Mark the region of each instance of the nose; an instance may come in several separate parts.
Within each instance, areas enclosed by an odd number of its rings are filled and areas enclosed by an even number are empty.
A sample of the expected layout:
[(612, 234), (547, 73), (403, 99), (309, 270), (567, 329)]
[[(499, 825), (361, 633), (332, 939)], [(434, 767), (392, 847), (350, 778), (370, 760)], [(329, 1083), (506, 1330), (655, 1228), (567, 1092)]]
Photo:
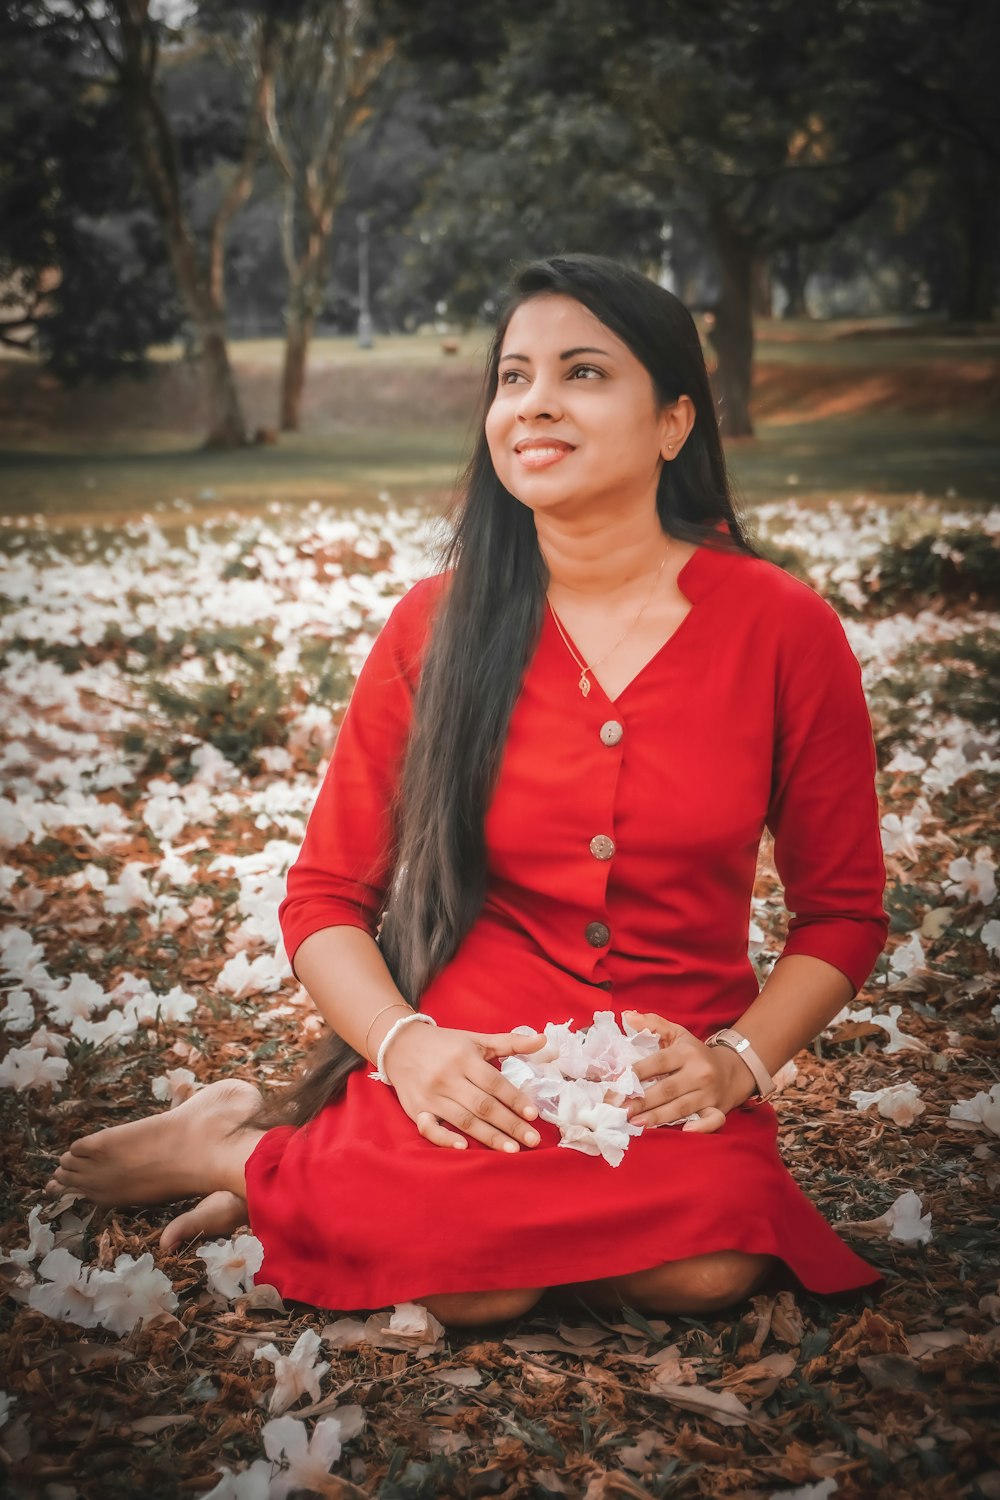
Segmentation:
[(545, 377), (542, 373), (538, 372), (530, 383), (526, 384), (518, 404), (518, 416), (520, 420), (529, 421), (545, 418), (557, 421), (561, 415), (561, 405), (559, 400), (558, 385)]

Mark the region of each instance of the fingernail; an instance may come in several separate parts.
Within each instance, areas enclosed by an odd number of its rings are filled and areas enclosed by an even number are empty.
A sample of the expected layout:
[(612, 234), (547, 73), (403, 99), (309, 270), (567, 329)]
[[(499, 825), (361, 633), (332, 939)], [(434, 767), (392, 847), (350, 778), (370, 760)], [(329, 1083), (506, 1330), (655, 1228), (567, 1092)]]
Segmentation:
[(455, 1149), (464, 1149), (467, 1147), (467, 1143), (465, 1139), (459, 1139), (454, 1142)]
[(526, 1143), (532, 1146), (536, 1145), (540, 1142), (540, 1137), (538, 1133), (534, 1131), (530, 1131), (526, 1133), (525, 1138)]
[(640, 1126), (644, 1125), (646, 1122), (646, 1117), (637, 1115), (630, 1118), (630, 1123)]
[(508, 1152), (517, 1152), (519, 1149), (518, 1143), (511, 1140), (504, 1143), (503, 1149)]
[(536, 1118), (538, 1112), (535, 1106), (529, 1104), (522, 1111), (524, 1118), (528, 1119), (532, 1119)]

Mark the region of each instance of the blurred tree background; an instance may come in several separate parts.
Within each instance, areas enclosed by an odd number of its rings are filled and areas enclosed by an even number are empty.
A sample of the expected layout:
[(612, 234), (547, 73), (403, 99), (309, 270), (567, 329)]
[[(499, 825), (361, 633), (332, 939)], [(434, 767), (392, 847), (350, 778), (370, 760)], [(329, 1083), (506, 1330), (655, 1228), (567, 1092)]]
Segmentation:
[(512, 262), (561, 250), (589, 250), (622, 258), (661, 280), (704, 316), (727, 435), (751, 435), (755, 317), (891, 316), (972, 325), (992, 321), (998, 288), (1000, 108), (992, 71), (1000, 46), (1000, 9), (988, 0), (835, 0), (818, 10), (777, 0), (552, 0), (545, 10), (514, 0), (499, 9), (480, 0), (318, 0), (4, 0), (0, 73), (0, 339), (35, 351), (62, 381), (100, 378), (141, 364), (151, 347), (178, 339), (203, 370), (207, 441), (221, 447), (245, 444), (249, 430), (230, 357), (230, 340), (266, 336), (285, 341), (275, 425), (298, 429), (313, 335), (465, 328), (490, 315)]

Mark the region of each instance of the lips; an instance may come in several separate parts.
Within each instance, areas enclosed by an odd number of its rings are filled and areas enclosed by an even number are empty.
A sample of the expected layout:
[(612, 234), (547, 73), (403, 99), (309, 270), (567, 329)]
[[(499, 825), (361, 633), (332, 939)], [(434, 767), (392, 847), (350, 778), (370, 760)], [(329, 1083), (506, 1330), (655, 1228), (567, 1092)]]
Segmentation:
[(548, 437), (542, 438), (529, 438), (525, 437), (518, 441), (514, 451), (520, 454), (527, 451), (555, 449), (566, 451), (572, 451), (573, 446), (561, 440)]
[(556, 464), (574, 451), (573, 446), (560, 440), (549, 438), (541, 439), (523, 438), (515, 446), (514, 452), (522, 468), (536, 470)]

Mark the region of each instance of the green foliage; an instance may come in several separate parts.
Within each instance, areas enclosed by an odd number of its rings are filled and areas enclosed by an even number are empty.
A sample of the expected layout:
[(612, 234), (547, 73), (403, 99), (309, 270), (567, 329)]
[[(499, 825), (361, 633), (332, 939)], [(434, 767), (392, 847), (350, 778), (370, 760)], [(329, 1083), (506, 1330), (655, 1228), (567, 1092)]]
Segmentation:
[(66, 381), (108, 376), (125, 367), (140, 367), (148, 345), (173, 338), (181, 326), (162, 234), (143, 198), (132, 162), (120, 101), (100, 82), (103, 69), (94, 41), (75, 29), (70, 17), (40, 16), (38, 7), (25, 5), (16, 23), (7, 25), (0, 57), (0, 151), (4, 164), (0, 180), (0, 339), (38, 348), (47, 365)]
[(868, 576), (867, 587), (880, 606), (893, 610), (943, 599), (950, 605), (967, 603), (994, 608), (1000, 601), (1000, 551), (994, 538), (981, 531), (949, 531), (939, 534), (926, 534), (911, 542), (888, 544), (883, 547)]
[(153, 678), (146, 687), (152, 701), (168, 718), (174, 731), (211, 744), (237, 766), (255, 765), (257, 751), (264, 747), (283, 745), (287, 738), (290, 711), (283, 682), (272, 674), (243, 670), (225, 678), (216, 674), (203, 682), (184, 688)]

